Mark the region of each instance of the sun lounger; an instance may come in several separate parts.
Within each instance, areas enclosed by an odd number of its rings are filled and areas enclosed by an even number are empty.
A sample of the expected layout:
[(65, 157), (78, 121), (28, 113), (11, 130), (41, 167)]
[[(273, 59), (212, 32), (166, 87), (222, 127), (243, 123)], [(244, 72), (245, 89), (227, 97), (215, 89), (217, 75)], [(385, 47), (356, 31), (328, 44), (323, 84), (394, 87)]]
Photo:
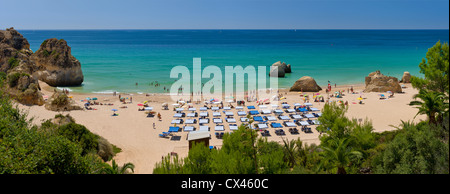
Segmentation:
[(289, 132), (292, 134), (299, 134), (299, 132), (297, 128), (289, 128)]
[(222, 108), (225, 110), (231, 110), (231, 107), (227, 107), (229, 106)]
[(199, 129), (199, 131), (209, 131), (209, 126), (200, 126)]
[(273, 116), (267, 116), (266, 119), (267, 117), (267, 121), (277, 121), (277, 118)]
[(238, 116), (245, 116), (248, 114), (244, 111), (240, 111), (236, 114), (238, 114)]
[(297, 125), (293, 122), (284, 122), (283, 124), (287, 127), (296, 127)]
[(221, 116), (220, 112), (213, 112), (213, 117), (220, 117)]
[(265, 131), (261, 132), (261, 135), (264, 136), (271, 136), (269, 131), (268, 130), (264, 130)]
[(171, 124), (183, 124), (183, 119), (175, 119), (173, 120), (172, 120)]
[(230, 129), (231, 130), (238, 130), (238, 126), (235, 124), (231, 124), (229, 125)]
[(169, 131), (167, 132), (179, 132), (180, 128), (181, 127), (169, 127)]
[(249, 114), (252, 115), (258, 115), (259, 113), (259, 112), (255, 110), (253, 111), (249, 111)]
[(229, 116), (234, 116), (233, 112), (229, 111), (228, 111), (224, 113), (226, 114), (224, 115)]
[(213, 118), (213, 123), (223, 123), (222, 119), (220, 118), (215, 118), (214, 120)]
[(208, 124), (209, 123), (209, 119), (199, 119), (199, 124)]
[(282, 120), (289, 120), (291, 119), (287, 116), (279, 116), (279, 119)]
[(313, 104), (311, 103), (304, 103), (305, 106), (313, 106)]
[(244, 107), (240, 106), (236, 106), (236, 110), (243, 110)]
[(312, 114), (308, 114), (304, 115), (306, 118), (314, 118), (316, 117)]
[(184, 117), (183, 116), (183, 114), (179, 113), (175, 113), (173, 117), (178, 118)]
[(189, 113), (185, 116), (190, 117), (197, 117), (198, 114), (196, 113)]
[(306, 121), (300, 121), (299, 124), (303, 126), (306, 126), (311, 125)]
[(199, 116), (202, 117), (208, 117), (209, 113), (208, 115), (208, 112), (200, 112)]
[(211, 110), (216, 111), (220, 110), (219, 109), (219, 107), (212, 107)]
[(253, 106), (247, 106), (247, 109), (255, 109), (255, 107)]
[(200, 107), (199, 110), (202, 111), (207, 111), (208, 108), (206, 107)]
[(271, 110), (264, 109), (266, 110), (262, 110), (261, 113), (264, 114), (271, 114)]
[(249, 120), (249, 119), (245, 117), (242, 117), (240, 118), (241, 122), (248, 122)]
[(271, 125), (270, 123), (271, 127), (276, 128), (282, 128), (283, 126), (279, 123), (271, 123)]
[(197, 120), (195, 119), (187, 119), (185, 123), (186, 124), (193, 124), (197, 123)]
[(229, 123), (236, 123), (236, 119), (232, 118), (228, 118), (225, 120)]
[(192, 111), (196, 111), (196, 108), (190, 108), (187, 110)]
[(292, 119), (294, 119), (298, 120), (304, 118), (300, 115), (293, 114), (291, 115), (290, 115)]
[(282, 104), (282, 106), (281, 104), (282, 108), (286, 109), (290, 108), (290, 105), (288, 104)]
[(275, 134), (279, 136), (286, 135), (283, 129), (277, 129), (279, 130), (275, 130)]
[(288, 113), (293, 113), (297, 111), (294, 109), (286, 109), (287, 114)]
[(267, 129), (268, 128), (267, 124), (257, 124), (258, 128), (261, 129)]
[(259, 122), (264, 122), (263, 118), (260, 116), (255, 116), (254, 115), (253, 120)]
[(191, 126), (185, 126), (183, 129), (183, 131), (187, 132), (194, 131), (195, 131), (195, 127)]
[(222, 125), (216, 125), (215, 127), (215, 131), (224, 131), (224, 126)]
[(321, 111), (317, 108), (312, 107), (311, 109), (310, 107), (311, 111)]

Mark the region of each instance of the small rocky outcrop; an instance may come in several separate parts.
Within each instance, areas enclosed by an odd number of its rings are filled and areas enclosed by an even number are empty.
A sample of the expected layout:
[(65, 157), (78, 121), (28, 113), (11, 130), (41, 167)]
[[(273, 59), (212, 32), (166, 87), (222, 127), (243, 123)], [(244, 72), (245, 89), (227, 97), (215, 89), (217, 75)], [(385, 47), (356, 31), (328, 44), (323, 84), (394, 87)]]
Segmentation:
[(75, 57), (71, 55), (71, 48), (68, 46), (66, 41), (62, 39), (51, 38), (46, 40), (41, 44), (39, 49), (31, 56), (31, 60), (33, 60), (38, 70), (32, 73), (41, 80), (54, 87), (59, 86), (79, 86), (83, 81), (84, 77), (81, 68), (81, 64)]
[(45, 108), (52, 111), (64, 111), (79, 110), (83, 110), (83, 108), (78, 105), (70, 98), (63, 92), (60, 92), (55, 90), (55, 92), (48, 101), (45, 105)]
[(274, 77), (285, 77), (285, 73), (290, 73), (292, 72), (291, 67), (291, 65), (284, 62), (279, 61), (275, 63), (270, 67), (270, 71), (269, 76)]
[(312, 77), (308, 76), (303, 76), (303, 77), (297, 80), (290, 89), (290, 91), (294, 91), (311, 92), (317, 92), (323, 89), (319, 86), (318, 86), (316, 82)]
[(370, 73), (366, 78), (365, 76), (365, 84), (366, 86), (364, 92), (384, 92), (391, 91), (395, 93), (401, 93), (402, 89), (397, 78), (383, 75), (378, 69), (378, 71)]
[(411, 80), (411, 74), (410, 73), (406, 71), (406, 73), (405, 71), (400, 82), (403, 83), (411, 83), (410, 78)]
[(44, 100), (40, 92), (40, 89), (38, 81), (28, 74), (24, 73), (16, 72), (12, 72), (7, 75), (6, 82), (7, 80), (6, 89), (10, 95), (20, 103), (26, 105), (44, 105)]

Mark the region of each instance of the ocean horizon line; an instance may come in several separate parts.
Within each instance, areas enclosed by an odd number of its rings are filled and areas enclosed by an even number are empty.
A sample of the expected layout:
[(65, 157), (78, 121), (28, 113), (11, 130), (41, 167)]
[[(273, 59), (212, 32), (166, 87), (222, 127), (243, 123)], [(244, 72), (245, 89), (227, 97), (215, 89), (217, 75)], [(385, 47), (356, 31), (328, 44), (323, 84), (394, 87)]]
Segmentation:
[(168, 28), (166, 29), (162, 28), (158, 29), (144, 28), (102, 28), (94, 29), (96, 28), (77, 29), (73, 29), (69, 28), (65, 29), (22, 29), (13, 27), (17, 30), (24, 30), (47, 31), (103, 31), (101, 30), (108, 31), (133, 30), (151, 31), (180, 30), (180, 31), (187, 30), (203, 30), (226, 31), (235, 31), (239, 30), (258, 31), (297, 31), (295, 30), (304, 31), (413, 31), (417, 30), (430, 31), (440, 30), (445, 31), (450, 29), (430, 28), (424, 29), (404, 28), (406, 29), (398, 28), (388, 28), (384, 29), (380, 28), (380, 29), (375, 28), (359, 29), (350, 29), (352, 28), (347, 29), (343, 28), (331, 29), (315, 29), (291, 28), (269, 29), (258, 28), (252, 29), (251, 28), (247, 29), (237, 29), (232, 28), (222, 29), (215, 28), (207, 29), (208, 28), (201, 29), (191, 28), (193, 29), (185, 28)]

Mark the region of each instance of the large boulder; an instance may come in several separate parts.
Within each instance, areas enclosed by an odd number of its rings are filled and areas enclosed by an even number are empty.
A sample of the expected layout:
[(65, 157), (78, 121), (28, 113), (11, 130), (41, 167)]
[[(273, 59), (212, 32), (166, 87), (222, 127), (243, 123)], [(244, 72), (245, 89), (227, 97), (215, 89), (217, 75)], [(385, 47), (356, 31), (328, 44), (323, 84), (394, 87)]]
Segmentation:
[(313, 92), (317, 92), (323, 89), (319, 86), (318, 86), (316, 82), (312, 77), (308, 76), (303, 76), (302, 78), (298, 79), (290, 89), (290, 91), (294, 91)]
[(30, 57), (35, 63), (38, 70), (34, 74), (41, 80), (45, 82), (49, 85), (54, 87), (59, 86), (78, 86), (82, 84), (84, 77), (81, 68), (81, 64), (75, 57), (71, 55), (71, 48), (68, 46), (66, 41), (62, 39), (51, 38), (46, 40), (41, 44), (39, 49)]
[(285, 70), (282, 68), (278, 66), (271, 66), (270, 69), (269, 76), (272, 77), (285, 77)]
[(410, 78), (411, 80), (411, 74), (410, 73), (406, 71), (406, 73), (405, 71), (400, 82), (405, 83), (411, 83)]
[(397, 78), (383, 75), (380, 71), (376, 71), (369, 74), (369, 76), (365, 77), (365, 84), (366, 86), (364, 92), (384, 92), (391, 91), (395, 93), (401, 93), (402, 89)]
[(291, 67), (291, 65), (284, 62), (278, 61), (279, 62), (275, 62), (270, 68), (270, 71), (269, 76), (274, 77), (285, 77), (285, 73), (290, 73), (292, 72)]

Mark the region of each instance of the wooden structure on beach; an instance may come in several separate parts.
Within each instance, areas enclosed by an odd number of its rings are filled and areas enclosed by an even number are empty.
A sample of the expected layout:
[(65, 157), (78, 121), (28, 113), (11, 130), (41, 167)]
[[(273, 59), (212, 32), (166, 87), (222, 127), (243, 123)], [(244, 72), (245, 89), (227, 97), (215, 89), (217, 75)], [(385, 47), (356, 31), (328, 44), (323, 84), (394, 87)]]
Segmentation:
[(203, 143), (205, 146), (209, 147), (209, 143), (210, 135), (209, 131), (191, 131), (193, 132), (189, 132), (188, 135), (187, 139), (189, 143), (189, 150), (192, 148), (193, 144)]

